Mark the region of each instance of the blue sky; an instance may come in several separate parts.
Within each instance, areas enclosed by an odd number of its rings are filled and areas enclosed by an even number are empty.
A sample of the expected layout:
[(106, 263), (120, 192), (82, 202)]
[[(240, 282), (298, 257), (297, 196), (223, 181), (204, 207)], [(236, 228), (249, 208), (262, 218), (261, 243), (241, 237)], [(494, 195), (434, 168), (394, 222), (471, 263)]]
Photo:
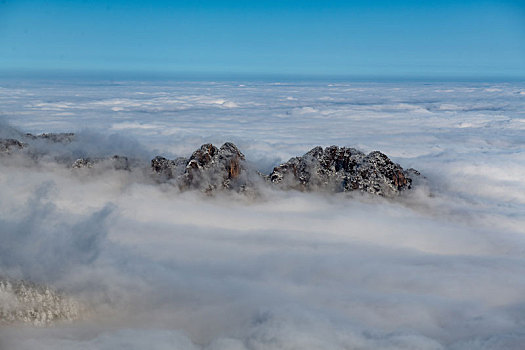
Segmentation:
[(145, 1), (140, 0), (90, 1), (0, 0), (0, 70), (5, 72), (25, 70), (119, 71), (162, 73), (240, 74), (333, 76), (420, 77), (482, 77), (525, 78), (525, 5), (517, 1), (295, 1), (288, 0), (250, 1)]

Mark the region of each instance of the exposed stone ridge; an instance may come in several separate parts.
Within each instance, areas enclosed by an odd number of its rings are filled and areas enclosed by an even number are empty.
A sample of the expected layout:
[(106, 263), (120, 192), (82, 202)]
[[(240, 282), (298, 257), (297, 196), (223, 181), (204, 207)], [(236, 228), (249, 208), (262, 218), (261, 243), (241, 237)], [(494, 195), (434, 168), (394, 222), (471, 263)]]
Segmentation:
[(301, 190), (325, 190), (339, 192), (345, 192), (357, 190), (384, 196), (391, 196), (411, 187), (412, 180), (407, 172), (399, 165), (394, 163), (384, 154), (378, 151), (371, 152), (367, 155), (353, 148), (331, 146), (326, 148), (316, 147), (300, 157), (295, 157), (275, 168), (269, 176), (270, 181), (283, 187)]
[[(151, 163), (152, 169), (160, 180), (174, 179), (181, 189), (199, 189), (207, 192), (217, 189), (236, 189), (245, 190), (255, 182), (257, 178), (264, 178), (269, 182), (283, 189), (294, 189), (304, 191), (318, 191), (345, 192), (357, 190), (383, 196), (392, 196), (411, 187), (412, 177), (420, 174), (416, 170), (410, 169), (406, 171), (399, 165), (393, 162), (383, 153), (376, 151), (367, 155), (357, 149), (333, 146), (325, 148), (319, 147), (314, 148), (301, 157), (295, 157), (273, 169), (272, 173), (266, 176), (248, 170), (244, 156), (233, 143), (226, 143), (219, 148), (206, 143), (193, 153), (189, 159), (181, 158), (171, 160), (161, 157), (154, 158)], [(245, 176), (248, 172), (251, 177)]]
[(5, 279), (0, 279), (0, 324), (24, 323), (36, 326), (47, 326), (59, 321), (72, 321), (80, 318), (82, 310), (81, 304), (74, 300), (45, 286), (38, 285), (23, 281), (16, 281)]
[(156, 157), (151, 162), (152, 170), (162, 179), (175, 179), (181, 189), (198, 189), (208, 192), (218, 189), (232, 189), (243, 191), (246, 187), (250, 179), (247, 175), (248, 170), (246, 166), (245, 157), (233, 143), (228, 142), (218, 148), (211, 144), (204, 144), (191, 155), (189, 159), (183, 158), (178, 158), (174, 160), (169, 160), (162, 157)]
[[(207, 192), (226, 189), (242, 192), (255, 191), (256, 183), (265, 181), (282, 189), (293, 189), (303, 191), (319, 191), (340, 192), (359, 191), (384, 196), (395, 196), (400, 192), (411, 188), (412, 180), (420, 174), (412, 169), (405, 170), (399, 165), (393, 162), (384, 154), (378, 151), (371, 152), (367, 155), (357, 149), (344, 147), (332, 146), (326, 148), (316, 147), (300, 157), (295, 157), (273, 169), (269, 175), (263, 175), (249, 167), (244, 156), (233, 143), (227, 142), (219, 148), (211, 144), (204, 144), (188, 158), (181, 157), (171, 160), (158, 156), (151, 160), (151, 170), (155, 179), (159, 182), (173, 182), (182, 190), (195, 189)], [(132, 164), (124, 155), (103, 158), (82, 158), (57, 161), (68, 164), (77, 169), (104, 166), (119, 170), (130, 170)], [(31, 143), (26, 144), (14, 139), (0, 139), (0, 154), (8, 154), (23, 148), (32, 148)], [(42, 139), (57, 143), (70, 143), (75, 135), (71, 133), (56, 134), (26, 135), (26, 139)], [(139, 165), (133, 162), (133, 166)]]

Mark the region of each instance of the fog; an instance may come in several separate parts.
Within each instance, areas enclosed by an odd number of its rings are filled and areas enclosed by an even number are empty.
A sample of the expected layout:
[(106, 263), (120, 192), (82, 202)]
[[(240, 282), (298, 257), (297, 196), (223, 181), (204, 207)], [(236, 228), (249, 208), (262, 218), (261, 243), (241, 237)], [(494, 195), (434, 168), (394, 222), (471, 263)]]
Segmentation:
[[(525, 343), (525, 84), (440, 83), (230, 83), (138, 82), (88, 83), (64, 81), (51, 83), (3, 81), (0, 85), (1, 124), (0, 137), (16, 137), (19, 133), (74, 132), (78, 135), (70, 145), (35, 142), (42, 155), (37, 163), (25, 155), (0, 156), (0, 275), (47, 284), (77, 299), (87, 308), (81, 320), (44, 327), (13, 325), (0, 327), (0, 349), (254, 349), (523, 349)], [(413, 189), (391, 199), (357, 193), (343, 194), (304, 193), (261, 187), (259, 196), (220, 192), (212, 197), (195, 191), (180, 192), (175, 185), (154, 183), (143, 170), (122, 171), (108, 168), (72, 169), (55, 161), (55, 157), (126, 155), (145, 167), (154, 155), (187, 156), (203, 142), (220, 143), (233, 140), (255, 168), (265, 172), (290, 157), (303, 154), (314, 146), (340, 145), (382, 151), (405, 168), (414, 167), (424, 176)]]

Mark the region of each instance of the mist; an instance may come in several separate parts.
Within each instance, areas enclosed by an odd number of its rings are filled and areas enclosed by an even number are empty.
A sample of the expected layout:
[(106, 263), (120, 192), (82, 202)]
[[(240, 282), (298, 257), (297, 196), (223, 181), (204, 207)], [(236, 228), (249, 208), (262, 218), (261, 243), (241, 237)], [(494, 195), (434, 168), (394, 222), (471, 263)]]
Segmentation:
[[(523, 84), (439, 83), (330, 84), (216, 83), (126, 83), (98, 85), (62, 82), (44, 90), (38, 83), (17, 85), (11, 82), (0, 89), (4, 117), (0, 125), (0, 137), (7, 138), (30, 132), (75, 132), (77, 136), (71, 144), (34, 143), (41, 152), (38, 162), (24, 154), (0, 157), (0, 275), (52, 286), (79, 301), (86, 308), (81, 320), (44, 327), (16, 324), (0, 327), (0, 349), (112, 349), (117, 348), (200, 349), (522, 349), (525, 345), (525, 108)], [(226, 192), (210, 196), (197, 191), (182, 192), (170, 183), (157, 184), (142, 170), (123, 171), (110, 168), (75, 169), (55, 159), (124, 155), (145, 167), (154, 155), (187, 156), (203, 142), (220, 143), (233, 140), (257, 169), (265, 171), (316, 146), (340, 145), (384, 152), (405, 168), (414, 167), (424, 176), (412, 189), (392, 199), (358, 193), (306, 193), (261, 187), (258, 197)]]

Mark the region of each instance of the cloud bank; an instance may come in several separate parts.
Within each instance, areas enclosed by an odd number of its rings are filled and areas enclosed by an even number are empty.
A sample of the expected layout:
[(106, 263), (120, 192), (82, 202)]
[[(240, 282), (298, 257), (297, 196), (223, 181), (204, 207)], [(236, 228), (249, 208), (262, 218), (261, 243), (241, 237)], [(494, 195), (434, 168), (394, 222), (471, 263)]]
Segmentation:
[[(36, 84), (3, 85), (0, 96), (9, 124), (2, 124), (0, 133), (70, 131), (80, 132), (81, 140), (70, 148), (46, 148), (50, 156), (62, 152), (110, 155), (116, 153), (143, 159), (157, 153), (185, 156), (204, 140), (218, 143), (231, 140), (244, 147), (261, 170), (317, 145), (337, 144), (390, 153), (404, 167), (417, 167), (428, 180), (395, 200), (353, 194), (330, 195), (268, 190), (257, 199), (235, 194), (220, 194), (210, 198), (196, 192), (180, 192), (174, 186), (149, 183), (141, 173), (110, 169), (102, 172), (86, 172), (59, 166), (48, 156), (36, 163), (16, 158), (0, 158), (0, 274), (52, 285), (90, 307), (83, 320), (43, 329), (17, 325), (0, 328), (0, 348), (87, 349), (141, 348), (176, 349), (522, 349), (525, 343), (525, 250), (524, 107), (519, 95), (525, 88), (519, 85), (449, 84), (422, 85), (402, 84), (228, 84), (218, 83), (178, 84), (130, 84), (101, 86), (59, 84), (44, 91)], [(232, 101), (231, 106), (208, 101)]]

